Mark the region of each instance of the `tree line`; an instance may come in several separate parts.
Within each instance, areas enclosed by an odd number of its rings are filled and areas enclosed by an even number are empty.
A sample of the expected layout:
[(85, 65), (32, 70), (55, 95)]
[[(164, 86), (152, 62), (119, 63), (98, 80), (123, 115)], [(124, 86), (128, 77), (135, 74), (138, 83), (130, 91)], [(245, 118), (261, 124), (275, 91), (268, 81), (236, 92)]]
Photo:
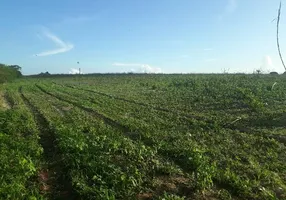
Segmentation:
[(1, 64), (0, 62), (0, 83), (2, 83), (18, 78), (22, 77), (21, 68), (20, 66), (16, 65), (9, 65)]

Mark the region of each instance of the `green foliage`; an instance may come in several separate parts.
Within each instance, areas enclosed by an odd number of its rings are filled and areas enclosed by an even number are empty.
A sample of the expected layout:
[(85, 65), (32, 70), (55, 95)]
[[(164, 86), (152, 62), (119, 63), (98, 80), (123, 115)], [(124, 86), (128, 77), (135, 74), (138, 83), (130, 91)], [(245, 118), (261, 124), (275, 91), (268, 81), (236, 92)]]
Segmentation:
[(237, 98), (241, 100), (245, 106), (246, 106), (252, 110), (250, 111), (260, 112), (258, 111), (263, 111), (264, 107), (264, 106), (263, 102), (254, 95), (250, 89), (244, 88), (237, 88), (238, 93)]
[(181, 197), (173, 194), (164, 193), (163, 197), (159, 198), (161, 200), (185, 200), (185, 197)]
[[(34, 121), (32, 117), (23, 105), (15, 107), (12, 111), (11, 109), (4, 112), (0, 112), (0, 175), (0, 199), (26, 199), (33, 198), (42, 199), (37, 186), (32, 180), (37, 174), (37, 169), (38, 171), (40, 157), (42, 153), (42, 149), (38, 143), (38, 132)], [(20, 103), (21, 99), (14, 94), (10, 98)], [(10, 91), (6, 92), (11, 95)]]
[(13, 80), (13, 79), (20, 78), (22, 75), (20, 71), (21, 69), (22, 68), (17, 65), (5, 65), (0, 63), (0, 83), (1, 83)]
[[(15, 96), (11, 89), (23, 86), (23, 92), (35, 108), (48, 121), (47, 125), (55, 137), (54, 143), (60, 158), (58, 164), (63, 172), (63, 180), (69, 182), (73, 191), (78, 195), (79, 199), (186, 199), (285, 199), (286, 191), (286, 164), (285, 144), (281, 138), (285, 137), (285, 116), (286, 80), (281, 76), (227, 75), (135, 75), (110, 75), (32, 79), (25, 79), (6, 85), (7, 96)], [(13, 109), (1, 116), (3, 143), (18, 150), (10, 154), (17, 158), (17, 171), (11, 172), (5, 167), (6, 178), (25, 170), (18, 182), (24, 192), (29, 193), (23, 188), (25, 177), (32, 176), (37, 168), (37, 156), (41, 154), (36, 138), (35, 121), (29, 113), (25, 113), (20, 99), (12, 98)], [(3, 150), (5, 163), (10, 159), (8, 152)], [(22, 143), (23, 137), (30, 144), (28, 149)], [(18, 139), (12, 141), (10, 135)], [(15, 128), (12, 124), (19, 124)]]

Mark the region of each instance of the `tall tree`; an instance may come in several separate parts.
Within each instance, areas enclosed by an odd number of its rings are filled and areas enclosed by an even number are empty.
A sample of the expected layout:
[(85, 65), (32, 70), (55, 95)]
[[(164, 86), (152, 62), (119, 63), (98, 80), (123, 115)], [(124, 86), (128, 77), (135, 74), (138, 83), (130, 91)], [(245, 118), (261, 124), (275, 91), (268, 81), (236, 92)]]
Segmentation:
[(9, 65), (9, 67), (11, 67), (17, 70), (17, 71), (21, 71), (21, 67), (18, 65)]

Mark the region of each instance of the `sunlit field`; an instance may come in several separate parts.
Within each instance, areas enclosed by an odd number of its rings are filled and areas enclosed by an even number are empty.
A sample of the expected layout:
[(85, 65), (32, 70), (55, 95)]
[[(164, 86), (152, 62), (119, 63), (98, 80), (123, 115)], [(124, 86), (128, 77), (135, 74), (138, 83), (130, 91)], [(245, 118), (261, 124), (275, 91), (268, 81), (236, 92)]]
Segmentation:
[(192, 199), (286, 199), (286, 75), (235, 75), (231, 74), (211, 75), (186, 75), (110, 74), (108, 75), (79, 75), (24, 78), (0, 86), (0, 199), (161, 199), (169, 200)]

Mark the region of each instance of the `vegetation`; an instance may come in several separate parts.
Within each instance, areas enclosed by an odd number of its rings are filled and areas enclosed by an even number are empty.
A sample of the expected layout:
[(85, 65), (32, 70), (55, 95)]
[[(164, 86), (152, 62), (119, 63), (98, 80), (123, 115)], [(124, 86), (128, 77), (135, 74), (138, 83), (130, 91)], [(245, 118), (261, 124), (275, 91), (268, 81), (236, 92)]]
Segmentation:
[(8, 103), (10, 108), (0, 109), (0, 144), (1, 155), (0, 168), (0, 199), (163, 199), (286, 199), (286, 193), (286, 134), (285, 130), (286, 122), (286, 83), (285, 76), (261, 75), (139, 75), (133, 74), (113, 75), (76, 76), (37, 78), (27, 78), (1, 86), (2, 100)]
[(5, 65), (0, 63), (0, 83), (6, 82), (20, 77), (22, 76), (21, 72), (20, 71), (21, 69), (22, 68), (17, 65)]

